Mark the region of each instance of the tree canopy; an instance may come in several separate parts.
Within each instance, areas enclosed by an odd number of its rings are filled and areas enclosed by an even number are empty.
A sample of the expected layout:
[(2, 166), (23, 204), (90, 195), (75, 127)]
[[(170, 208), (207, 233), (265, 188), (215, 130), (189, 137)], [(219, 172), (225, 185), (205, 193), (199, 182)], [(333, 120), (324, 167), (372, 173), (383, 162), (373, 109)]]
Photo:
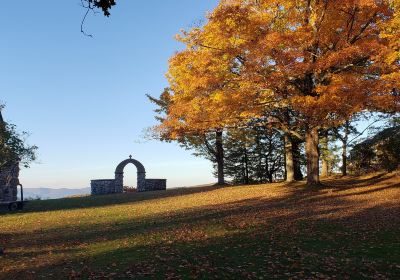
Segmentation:
[(36, 153), (37, 147), (26, 144), (26, 138), (28, 134), (25, 132), (19, 133), (17, 130), (15, 125), (4, 122), (1, 112), (4, 106), (0, 105), (0, 169), (4, 166), (9, 164), (22, 163), (24, 167), (29, 167), (29, 164), (36, 159)]
[[(206, 24), (181, 33), (177, 38), (186, 45), (186, 49), (175, 54), (170, 60), (170, 65), (167, 75), (171, 90), (167, 93), (170, 104), (166, 115), (157, 129), (169, 132), (171, 139), (183, 134), (242, 126), (256, 118), (264, 118), (266, 124), (295, 134), (306, 141), (307, 177), (309, 185), (319, 184), (318, 130), (341, 125), (357, 113), (364, 111), (398, 112), (400, 108), (399, 43), (399, 1), (355, 0), (346, 1), (332, 0), (283, 1), (269, 0), (222, 0), (216, 9), (209, 15)], [(290, 127), (287, 126), (285, 115), (289, 110), (294, 112)]]
[(110, 10), (115, 4), (116, 6), (116, 1), (114, 0), (82, 0), (82, 4), (85, 8), (92, 9), (101, 9), (105, 16), (110, 16)]

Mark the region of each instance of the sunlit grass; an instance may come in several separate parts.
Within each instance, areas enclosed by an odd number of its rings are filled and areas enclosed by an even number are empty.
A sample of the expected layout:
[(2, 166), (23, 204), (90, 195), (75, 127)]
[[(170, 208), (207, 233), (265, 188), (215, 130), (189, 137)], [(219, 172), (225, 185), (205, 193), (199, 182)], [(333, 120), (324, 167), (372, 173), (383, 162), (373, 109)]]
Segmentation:
[(3, 212), (0, 218), (0, 247), (5, 247), (5, 255), (0, 258), (0, 278), (13, 278), (69, 277), (86, 278), (95, 277), (128, 278), (133, 277), (154, 278), (252, 278), (327, 277), (336, 276), (340, 278), (353, 277), (398, 278), (400, 274), (400, 177), (396, 174), (378, 175), (366, 177), (329, 178), (322, 189), (306, 189), (303, 183), (245, 186), (213, 187), (173, 190), (165, 192), (75, 198), (56, 200), (30, 202), (22, 213), (8, 214)]

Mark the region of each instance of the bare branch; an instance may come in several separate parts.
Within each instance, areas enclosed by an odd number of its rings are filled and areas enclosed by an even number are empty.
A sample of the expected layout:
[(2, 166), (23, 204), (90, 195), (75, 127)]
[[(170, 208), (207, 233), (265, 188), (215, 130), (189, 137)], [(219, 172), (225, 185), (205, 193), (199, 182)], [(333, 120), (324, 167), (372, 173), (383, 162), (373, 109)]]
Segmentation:
[(83, 27), (86, 20), (88, 14), (90, 10), (94, 9), (92, 8), (90, 3), (89, 2), (87, 7), (84, 7), (87, 9), (85, 14), (82, 20), (81, 25), (81, 33), (88, 37), (94, 38), (92, 34), (89, 34), (85, 32)]

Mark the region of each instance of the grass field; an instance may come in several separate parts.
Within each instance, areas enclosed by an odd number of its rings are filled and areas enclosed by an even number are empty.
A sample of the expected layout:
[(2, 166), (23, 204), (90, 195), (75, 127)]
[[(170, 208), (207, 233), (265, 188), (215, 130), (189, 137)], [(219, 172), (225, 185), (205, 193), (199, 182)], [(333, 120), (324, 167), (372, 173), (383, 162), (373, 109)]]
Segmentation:
[(185, 279), (189, 278), (212, 279), (400, 279), (400, 174), (392, 173), (359, 177), (331, 178), (324, 181), (324, 187), (320, 189), (305, 189), (304, 183), (216, 187), (203, 187), (187, 189), (178, 189), (162, 192), (77, 198), (30, 202), (23, 212), (9, 214), (3, 211), (0, 215), (0, 247), (5, 247), (5, 254), (0, 257), (0, 279), (121, 279), (132, 278)]

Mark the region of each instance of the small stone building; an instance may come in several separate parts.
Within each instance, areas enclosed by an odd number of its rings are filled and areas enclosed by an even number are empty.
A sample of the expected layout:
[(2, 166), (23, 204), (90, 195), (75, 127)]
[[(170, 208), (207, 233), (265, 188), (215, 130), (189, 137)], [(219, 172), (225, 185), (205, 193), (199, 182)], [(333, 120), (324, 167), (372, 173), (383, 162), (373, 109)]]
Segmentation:
[[(0, 202), (7, 202), (16, 201), (17, 197), (19, 181), (19, 162), (12, 162), (7, 164), (0, 167)], [(0, 110), (0, 128), (5, 130), (5, 125)]]
[(123, 187), (124, 169), (128, 164), (132, 164), (136, 166), (137, 170), (137, 191), (142, 192), (155, 191), (166, 190), (166, 179), (146, 179), (146, 172), (144, 166), (138, 161), (134, 159), (130, 155), (129, 159), (122, 161), (117, 167), (115, 171), (115, 179), (109, 179), (91, 180), (91, 195), (98, 195), (118, 193), (123, 193)]

